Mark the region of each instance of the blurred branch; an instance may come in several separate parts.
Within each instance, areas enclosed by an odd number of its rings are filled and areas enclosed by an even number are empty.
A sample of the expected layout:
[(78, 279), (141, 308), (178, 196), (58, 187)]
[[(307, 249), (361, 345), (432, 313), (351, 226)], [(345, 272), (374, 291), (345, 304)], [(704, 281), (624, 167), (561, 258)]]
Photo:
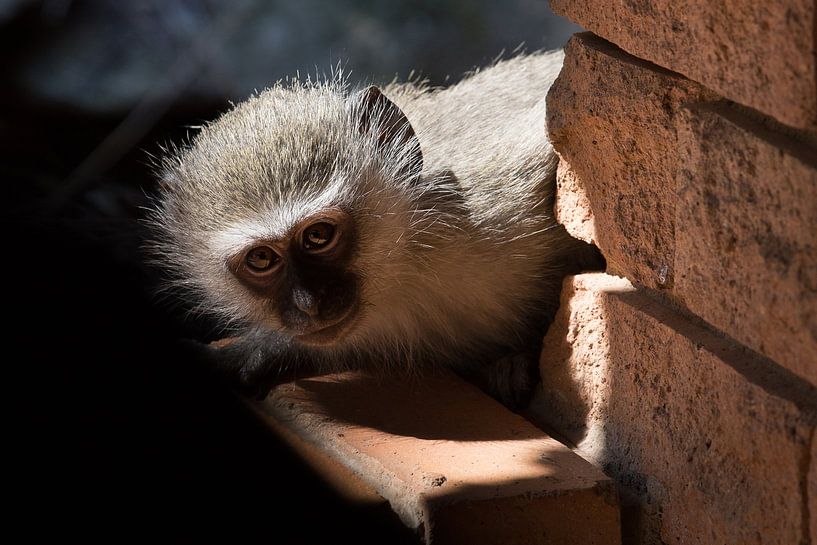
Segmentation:
[(251, 2), (235, 2), (231, 7), (216, 14), (210, 24), (192, 37), (190, 42), (170, 65), (166, 77), (146, 92), (126, 116), (85, 158), (69, 175), (44, 205), (47, 212), (56, 212), (69, 203), (74, 196), (88, 190), (96, 181), (99, 175), (110, 169), (140, 141), (160, 120), (195, 78), (209, 66), (217, 55), (217, 48), (214, 44), (223, 43), (245, 21), (250, 12)]

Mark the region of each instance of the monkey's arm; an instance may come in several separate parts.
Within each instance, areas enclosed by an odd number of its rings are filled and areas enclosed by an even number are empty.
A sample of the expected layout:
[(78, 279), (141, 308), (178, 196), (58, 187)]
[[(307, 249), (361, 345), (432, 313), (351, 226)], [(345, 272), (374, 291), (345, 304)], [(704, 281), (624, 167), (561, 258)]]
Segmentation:
[(273, 331), (258, 328), (249, 330), (240, 336), (227, 342), (208, 345), (194, 343), (194, 349), (202, 360), (216, 373), (224, 378), (240, 393), (248, 397), (263, 399), (275, 385), (316, 374), (318, 369), (317, 361), (306, 351)]

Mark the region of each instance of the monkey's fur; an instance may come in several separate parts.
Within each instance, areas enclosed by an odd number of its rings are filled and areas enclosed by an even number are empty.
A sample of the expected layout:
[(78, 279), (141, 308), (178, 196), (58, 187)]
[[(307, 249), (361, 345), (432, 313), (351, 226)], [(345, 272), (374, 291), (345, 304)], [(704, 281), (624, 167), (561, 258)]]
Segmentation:
[[(525, 402), (541, 338), (556, 308), (560, 281), (566, 273), (599, 261), (595, 249), (568, 236), (552, 215), (556, 158), (545, 132), (545, 95), (561, 66), (561, 51), (514, 57), (477, 72), (448, 89), (430, 89), (421, 84), (399, 83), (352, 93), (341, 80), (279, 84), (244, 102), (201, 130), (190, 145), (164, 161), (163, 190), (151, 218), (158, 230), (154, 250), (173, 277), (173, 285), (188, 290), (201, 307), (242, 330), (240, 341), (213, 354), (245, 386), (262, 395), (277, 376), (294, 368), (333, 370), (360, 367), (398, 371), (447, 366), (474, 378), (509, 406)], [(321, 244), (331, 230), (340, 230), (343, 256), (313, 256), (305, 236)], [(322, 220), (322, 210), (330, 211), (329, 228), (299, 232), (291, 227), (309, 215)], [(255, 286), (256, 264), (267, 265), (271, 247), (278, 267), (274, 280)], [(318, 342), (301, 340), (340, 320), (343, 331), (336, 336), (317, 332)], [(259, 255), (245, 253), (260, 242), (271, 241)]]

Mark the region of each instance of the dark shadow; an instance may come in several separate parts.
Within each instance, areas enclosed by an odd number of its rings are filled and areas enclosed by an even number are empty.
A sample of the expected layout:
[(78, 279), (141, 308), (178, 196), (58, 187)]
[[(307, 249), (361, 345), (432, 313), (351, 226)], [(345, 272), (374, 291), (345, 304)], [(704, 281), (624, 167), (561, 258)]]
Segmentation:
[(541, 387), (536, 393), (530, 407), (531, 416), (538, 425), (562, 442), (574, 447), (583, 440), (587, 431), (586, 421), (589, 408), (580, 393), (579, 386), (573, 379), (568, 362), (572, 360), (573, 350), (572, 344), (563, 331), (562, 324), (554, 324), (546, 336), (540, 362), (542, 381)]
[(769, 358), (743, 345), (725, 333), (716, 329), (699, 318), (689, 315), (680, 309), (668, 307), (665, 303), (639, 292), (615, 294), (616, 298), (647, 315), (686, 338), (694, 341), (698, 346), (715, 355), (750, 382), (773, 396), (790, 400), (813, 421), (817, 421), (817, 388)]
[[(112, 256), (106, 240), (96, 240), (66, 217), (10, 220), (6, 225), (22, 232), (8, 249), (20, 257), (47, 246), (49, 262), (60, 269), (58, 273), (50, 267), (20, 267), (11, 278), (15, 289), (5, 297), (6, 308), (16, 318), (6, 327), (6, 354), (14, 354), (13, 374), (6, 384), (14, 386), (12, 422), (17, 426), (5, 450), (15, 470), (9, 480), (14, 500), (12, 528), (18, 524), (26, 542), (76, 541), (86, 543), (141, 542), (188, 543), (267, 543), (296, 544), (341, 542), (418, 543), (388, 508), (353, 505), (330, 490), (321, 479), (279, 440), (175, 340), (184, 333), (152, 303), (143, 269)], [(137, 242), (124, 235), (118, 238), (118, 249), (136, 252)]]
[(295, 384), (307, 392), (310, 402), (319, 407), (321, 412), (336, 420), (359, 426), (369, 427), (395, 435), (435, 440), (476, 441), (522, 440), (544, 437), (544, 433), (534, 427), (523, 418), (513, 413), (472, 385), (450, 373), (429, 373), (422, 377), (377, 377), (356, 373), (343, 375), (338, 378), (327, 377), (299, 380)]

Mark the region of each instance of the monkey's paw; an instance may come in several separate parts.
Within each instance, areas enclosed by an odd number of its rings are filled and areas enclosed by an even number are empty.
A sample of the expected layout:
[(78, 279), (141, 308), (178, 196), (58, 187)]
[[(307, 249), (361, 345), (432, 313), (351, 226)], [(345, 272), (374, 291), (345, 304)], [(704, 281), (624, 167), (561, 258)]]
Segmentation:
[(181, 342), (186, 350), (190, 352), (212, 372), (240, 394), (246, 397), (259, 400), (264, 399), (275, 384), (281, 382), (282, 378), (274, 370), (269, 359), (261, 350), (248, 348), (240, 339), (227, 339), (208, 344), (186, 339)]

